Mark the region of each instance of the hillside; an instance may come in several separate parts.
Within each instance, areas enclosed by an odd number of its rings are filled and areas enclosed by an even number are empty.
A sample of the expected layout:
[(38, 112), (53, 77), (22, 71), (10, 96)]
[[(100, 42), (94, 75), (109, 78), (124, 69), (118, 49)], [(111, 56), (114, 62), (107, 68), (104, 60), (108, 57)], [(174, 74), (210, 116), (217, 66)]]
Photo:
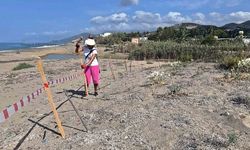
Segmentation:
[(242, 30), (246, 29), (250, 29), (250, 20), (245, 22), (244, 22), (240, 24), (232, 23), (227, 24), (221, 27), (221, 28), (229, 30), (244, 29)]
[(89, 33), (81, 33), (70, 37), (58, 40), (51, 41), (50, 43), (57, 44), (62, 44), (69, 43), (74, 40), (82, 36), (82, 37), (87, 38), (89, 35)]

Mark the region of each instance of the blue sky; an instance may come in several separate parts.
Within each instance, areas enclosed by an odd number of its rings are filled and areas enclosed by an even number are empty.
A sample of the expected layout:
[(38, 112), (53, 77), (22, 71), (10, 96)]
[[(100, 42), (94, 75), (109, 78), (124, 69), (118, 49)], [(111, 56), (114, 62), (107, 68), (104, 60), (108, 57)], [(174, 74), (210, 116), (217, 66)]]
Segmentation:
[(211, 24), (219, 26), (232, 22), (239, 23), (250, 20), (250, 4), (249, 0), (91, 0), (87, 1), (81, 0), (0, 0), (0, 42), (44, 42), (67, 37), (84, 32), (96, 33), (126, 31), (151, 31), (160, 26), (170, 26), (178, 23), (187, 22), (192, 22), (204, 24)]

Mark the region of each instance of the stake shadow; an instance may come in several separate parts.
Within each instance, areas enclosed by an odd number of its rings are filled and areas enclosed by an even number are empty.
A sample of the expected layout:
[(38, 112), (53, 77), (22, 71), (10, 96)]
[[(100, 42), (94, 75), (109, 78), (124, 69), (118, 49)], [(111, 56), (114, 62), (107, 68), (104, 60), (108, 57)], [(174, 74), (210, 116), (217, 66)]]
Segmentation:
[[(32, 131), (36, 126), (37, 125), (41, 125), (39, 122), (45, 118), (53, 113), (53, 111), (50, 111), (50, 112), (46, 114), (36, 121), (31, 120), (33, 121), (30, 120), (32, 119), (27, 119), (35, 124), (33, 124), (33, 125), (29, 130), (19, 141), (15, 147), (14, 150), (18, 150), (22, 144)], [(59, 105), (56, 107), (56, 111), (57, 110), (63, 105), (67, 102), (71, 100), (70, 99), (74, 96), (73, 92), (72, 95), (69, 97)], [(83, 86), (80, 86), (82, 87), (80, 87), (75, 91), (79, 91)], [(59, 133), (55, 131), (55, 134)], [(54, 130), (53, 131), (49, 130), (49, 131), (53, 132)], [(61, 135), (60, 132), (59, 135)]]
[(64, 92), (70, 93), (70, 95), (77, 95), (82, 97), (86, 96), (85, 93), (85, 91), (69, 90), (65, 90)]
[(65, 124), (62, 124), (63, 127), (65, 127), (79, 131), (83, 132), (87, 132), (83, 129), (79, 129), (75, 127), (70, 126)]
[(50, 131), (55, 134), (60, 136), (62, 135), (58, 132), (46, 126), (41, 124), (37, 121), (31, 120), (33, 119), (29, 119), (27, 120), (47, 130)]

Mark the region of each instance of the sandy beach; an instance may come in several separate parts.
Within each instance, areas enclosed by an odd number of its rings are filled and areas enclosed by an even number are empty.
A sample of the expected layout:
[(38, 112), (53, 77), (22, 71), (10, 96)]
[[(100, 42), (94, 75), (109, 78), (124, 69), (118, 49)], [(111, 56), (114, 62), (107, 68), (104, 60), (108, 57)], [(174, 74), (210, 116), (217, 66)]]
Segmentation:
[[(56, 106), (60, 106), (58, 112), (65, 130), (66, 138), (62, 139), (58, 134), (53, 115), (48, 115), (50, 109), (45, 92), (31, 100), (30, 104), (24, 107), (0, 125), (0, 149), (12, 149), (16, 148), (23, 149), (177, 149), (249, 149), (250, 128), (248, 111), (250, 107), (248, 103), (242, 104), (233, 103), (233, 100), (237, 101), (237, 97), (247, 96), (249, 92), (249, 80), (228, 80), (223, 78), (225, 72), (216, 68), (214, 63), (198, 63), (194, 62), (175, 67), (166, 62), (144, 61), (128, 61), (126, 71), (124, 60), (112, 59), (111, 63), (114, 70), (116, 79), (112, 78), (108, 59), (100, 59), (101, 71), (101, 79), (100, 92), (97, 97), (93, 96), (93, 86), (89, 88), (90, 96), (83, 97), (83, 78), (79, 77), (74, 80), (51, 86), (52, 93)], [(5, 62), (0, 63), (0, 85), (1, 97), (0, 102), (1, 110), (26, 95), (41, 87), (42, 83), (36, 67), (15, 71), (11, 70), (19, 63), (23, 62), (36, 66), (36, 61), (33, 56), (42, 56), (53, 53), (73, 54), (74, 47), (69, 45), (65, 46), (34, 51), (26, 51), (19, 54), (13, 53), (0, 53), (0, 59)], [(44, 60), (44, 69), (49, 81), (81, 72), (79, 59), (69, 59), (65, 60)], [(163, 83), (152, 84), (147, 77), (154, 71), (165, 72)], [(69, 101), (71, 99), (88, 129), (88, 132), (83, 132), (84, 128)]]

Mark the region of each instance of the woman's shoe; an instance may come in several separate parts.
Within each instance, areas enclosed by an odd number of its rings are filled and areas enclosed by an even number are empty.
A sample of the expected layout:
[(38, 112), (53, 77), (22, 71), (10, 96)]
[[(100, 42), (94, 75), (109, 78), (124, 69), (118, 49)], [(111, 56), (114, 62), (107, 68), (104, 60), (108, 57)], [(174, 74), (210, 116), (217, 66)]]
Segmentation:
[(95, 91), (94, 96), (97, 96), (98, 94), (98, 92), (96, 92)]

